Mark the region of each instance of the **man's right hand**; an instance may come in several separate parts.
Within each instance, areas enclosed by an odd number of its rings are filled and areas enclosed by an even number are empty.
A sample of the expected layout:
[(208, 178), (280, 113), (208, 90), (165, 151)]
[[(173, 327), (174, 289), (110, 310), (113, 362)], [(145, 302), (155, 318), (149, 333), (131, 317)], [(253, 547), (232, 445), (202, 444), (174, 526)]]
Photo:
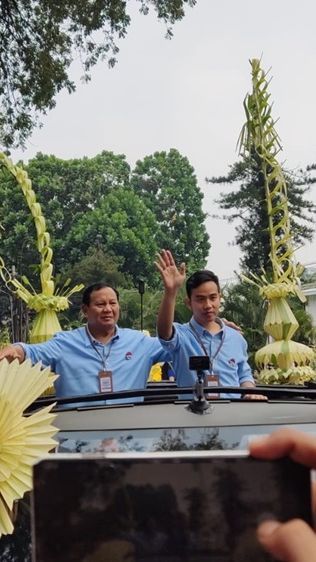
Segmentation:
[(19, 345), (9, 345), (4, 347), (4, 348), (0, 350), (0, 361), (5, 358), (8, 362), (12, 362), (13, 360), (18, 359), (21, 364), (23, 362), (25, 358), (25, 354), (23, 348)]
[[(296, 519), (283, 523), (272, 520), (264, 521), (259, 527), (257, 531), (257, 536), (259, 541), (265, 550), (272, 554), (276, 558), (284, 562), (316, 562), (316, 535), (313, 529), (302, 520)], [(311, 468), (316, 468), (316, 438), (301, 432), (289, 429), (281, 429), (268, 436), (252, 441), (250, 445), (250, 451), (251, 455), (257, 458), (270, 459), (275, 459), (287, 456)], [(315, 511), (316, 502), (315, 485), (313, 487), (313, 507)]]
[(161, 275), (164, 285), (164, 292), (159, 309), (157, 320), (157, 333), (160, 338), (164, 340), (169, 340), (172, 338), (175, 307), (177, 294), (178, 289), (183, 285), (186, 276), (185, 265), (183, 262), (177, 269), (172, 253), (168, 250), (162, 250), (160, 254), (158, 254), (158, 258), (155, 264)]
[(175, 263), (172, 253), (168, 250), (162, 250), (160, 254), (157, 255), (158, 259), (155, 264), (161, 275), (164, 285), (166, 292), (177, 292), (179, 288), (183, 285), (186, 277), (186, 270), (184, 262), (178, 268)]

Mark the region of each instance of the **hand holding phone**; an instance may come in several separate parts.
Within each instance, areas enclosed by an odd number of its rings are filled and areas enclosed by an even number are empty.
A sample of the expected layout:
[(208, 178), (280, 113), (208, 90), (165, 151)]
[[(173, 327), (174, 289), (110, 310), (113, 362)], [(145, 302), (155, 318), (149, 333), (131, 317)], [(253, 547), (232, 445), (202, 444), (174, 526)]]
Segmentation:
[(256, 538), (256, 525), (267, 514), (283, 522), (296, 517), (311, 523), (310, 494), (310, 474), (307, 468), (287, 458), (275, 460), (260, 460), (249, 456), (246, 451), (220, 451), (176, 451), (145, 453), (111, 453), (104, 456), (65, 455), (55, 454), (35, 465), (32, 516), (34, 544), (34, 562), (98, 562), (100, 552), (112, 553), (102, 555), (102, 562), (121, 560), (119, 553), (129, 547), (131, 562), (167, 562), (207, 562), (211, 560), (271, 562), (271, 557), (262, 550)]
[[(277, 558), (286, 562), (316, 562), (316, 536), (314, 531), (306, 522), (299, 519), (295, 519), (284, 523), (274, 520), (267, 520), (261, 523), (258, 528), (257, 535), (259, 541), (265, 550)], [(253, 441), (250, 445), (250, 453), (255, 457), (265, 459), (277, 459), (288, 456), (297, 462), (299, 462), (308, 467), (316, 469), (316, 438), (298, 431), (290, 429), (281, 429), (265, 437)], [(316, 504), (315, 486), (313, 487), (314, 497), (312, 503)]]

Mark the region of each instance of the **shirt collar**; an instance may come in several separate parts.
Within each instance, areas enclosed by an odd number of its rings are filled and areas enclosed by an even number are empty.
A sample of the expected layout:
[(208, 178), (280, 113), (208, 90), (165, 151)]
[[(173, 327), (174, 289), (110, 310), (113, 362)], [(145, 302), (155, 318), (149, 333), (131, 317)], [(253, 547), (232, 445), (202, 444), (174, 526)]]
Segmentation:
[[(103, 345), (102, 344), (102, 343), (95, 339), (92, 335), (88, 327), (88, 323), (87, 325), (86, 323), (84, 331), (86, 343), (86, 347), (87, 346), (91, 345), (91, 341), (95, 344)], [(121, 330), (116, 324), (115, 328), (115, 332), (112, 338), (106, 343), (112, 342), (119, 338)]]
[[(193, 316), (192, 317), (190, 321), (190, 322), (193, 326), (193, 327), (199, 335), (208, 334), (210, 334), (204, 327), (195, 320)], [(218, 317), (217, 316), (216, 321), (220, 326), (221, 329), (219, 333), (224, 332), (225, 328), (225, 325), (222, 320)]]

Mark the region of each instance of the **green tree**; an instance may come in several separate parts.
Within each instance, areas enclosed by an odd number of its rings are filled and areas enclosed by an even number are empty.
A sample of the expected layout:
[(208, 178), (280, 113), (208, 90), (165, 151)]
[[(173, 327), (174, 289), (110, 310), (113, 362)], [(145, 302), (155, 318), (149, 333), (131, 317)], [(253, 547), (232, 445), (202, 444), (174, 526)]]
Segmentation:
[[(125, 276), (127, 284), (135, 283), (139, 276), (144, 276), (149, 286), (160, 286), (159, 277), (156, 273), (153, 264), (157, 250), (164, 246), (172, 247), (180, 261), (185, 260), (192, 269), (204, 266), (209, 246), (204, 224), (205, 215), (201, 207), (202, 195), (198, 187), (192, 168), (186, 159), (173, 149), (168, 154), (164, 153), (145, 159), (148, 176), (154, 184), (160, 172), (163, 178), (157, 204), (153, 192), (149, 198), (139, 187), (141, 177), (134, 172), (131, 189), (130, 168), (124, 156), (105, 151), (92, 158), (87, 158), (64, 160), (52, 155), (37, 154), (26, 167), (39, 203), (41, 204), (51, 238), (51, 244), (54, 254), (54, 273), (66, 273), (99, 248), (108, 257), (115, 258), (119, 272)], [(17, 273), (26, 275), (35, 285), (38, 259), (34, 223), (21, 190), (4, 168), (0, 173), (0, 195), (2, 203), (1, 255), (8, 267), (15, 266)], [(142, 180), (145, 181), (143, 163), (138, 163), (136, 169), (142, 169)], [(160, 203), (165, 206), (161, 213)]]
[[(120, 187), (127, 187), (129, 183), (130, 168), (124, 155), (117, 155), (109, 151), (104, 151), (94, 157), (90, 158), (84, 157), (80, 159), (63, 160), (56, 157), (39, 154), (28, 163), (27, 171), (32, 181), (34, 189), (38, 196), (39, 201), (45, 210), (48, 228), (52, 235), (55, 258), (55, 266), (57, 271), (64, 269), (68, 262), (68, 257), (66, 252), (65, 243), (70, 226), (75, 224), (80, 217), (98, 206), (99, 202), (107, 193)], [(84, 256), (82, 252), (80, 259)]]
[(73, 284), (82, 283), (87, 286), (97, 282), (105, 282), (115, 287), (124, 286), (128, 286), (130, 283), (124, 275), (119, 270), (121, 260), (113, 255), (106, 255), (102, 249), (97, 246), (89, 247), (87, 254), (83, 258), (67, 271), (67, 277), (71, 277)]
[(207, 215), (202, 210), (203, 195), (198, 185), (194, 170), (187, 158), (183, 156), (175, 149), (170, 149), (169, 152), (157, 152), (137, 162), (131, 177), (131, 185), (137, 195), (141, 197), (145, 204), (155, 215), (160, 227), (157, 237), (158, 248), (166, 248), (171, 249), (177, 261), (185, 261), (189, 270), (204, 268), (210, 246), (204, 222)]
[(222, 305), (221, 316), (228, 319), (233, 319), (236, 324), (241, 327), (244, 336), (248, 344), (248, 349), (250, 364), (254, 368), (254, 355), (257, 350), (265, 344), (267, 337), (263, 328), (263, 324), (266, 311), (266, 306), (256, 287), (247, 283), (243, 282), (239, 279), (237, 282), (228, 284), (224, 286), (222, 292), (223, 296)]
[(140, 276), (144, 277), (150, 285), (155, 277), (153, 261), (158, 249), (156, 242), (158, 227), (154, 214), (146, 207), (144, 203), (131, 189), (118, 188), (101, 199), (96, 208), (82, 215), (70, 231), (65, 242), (65, 251), (71, 264), (87, 253), (88, 248), (93, 247), (97, 241), (101, 249), (107, 254), (113, 256), (119, 256), (121, 261), (120, 271), (130, 276), (135, 283)]
[[(98, 280), (105, 280), (124, 290), (121, 296), (122, 312), (122, 325), (140, 328), (140, 300), (137, 288), (138, 277), (144, 277), (147, 286), (143, 307), (144, 328), (155, 334), (157, 312), (161, 296), (160, 279), (153, 264), (157, 250), (165, 245), (176, 248), (179, 261), (185, 260), (191, 269), (204, 266), (209, 246), (203, 221), (205, 216), (201, 208), (202, 195), (199, 190), (193, 170), (186, 159), (174, 150), (149, 159), (151, 166), (147, 171), (152, 174), (153, 184), (161, 171), (163, 178), (160, 196), (167, 210), (162, 215), (159, 204), (151, 205), (153, 198), (146, 198), (143, 192), (135, 188), (136, 172), (133, 177), (133, 190), (130, 186), (130, 168), (124, 156), (105, 151), (91, 158), (64, 160), (51, 155), (37, 154), (26, 167), (39, 203), (42, 205), (54, 253), (53, 260), (57, 286), (61, 287), (67, 278), (71, 278), (74, 284), (83, 282), (86, 286)], [(2, 169), (0, 173), (0, 195), (2, 202), (1, 256), (9, 268), (15, 267), (18, 278), (22, 273), (26, 275), (38, 290), (38, 259), (34, 223), (21, 190), (6, 170)], [(72, 296), (72, 308), (62, 314), (60, 320), (64, 329), (82, 322), (79, 314), (81, 299), (80, 294)], [(180, 295), (177, 303), (176, 321), (184, 322), (191, 315), (183, 303), (185, 295)], [(1, 303), (3, 319), (10, 323), (11, 314), (8, 299)], [(138, 170), (143, 163), (138, 163)]]
[[(54, 106), (57, 93), (65, 87), (69, 93), (75, 91), (75, 84), (69, 77), (68, 70), (74, 58), (81, 60), (84, 80), (89, 80), (91, 68), (100, 60), (107, 60), (110, 67), (115, 64), (118, 51), (117, 40), (125, 37), (131, 20), (128, 10), (128, 3), (124, 0), (93, 0), (89, 2), (82, 0), (65, 0), (57, 2), (53, 0), (0, 0), (0, 68), (1, 72), (0, 89), (0, 128), (3, 145), (9, 146), (19, 143), (23, 143), (36, 123), (39, 114), (44, 114)], [(157, 17), (167, 25), (167, 36), (172, 37), (172, 25), (183, 18), (186, 6), (194, 6), (196, 0), (138, 0), (140, 12), (146, 15), (151, 7), (156, 13)]]
[[(79, 220), (81, 216), (98, 206), (100, 199), (112, 190), (127, 186), (129, 182), (130, 168), (123, 155), (116, 155), (111, 152), (104, 151), (92, 158), (88, 158), (64, 160), (53, 156), (38, 154), (25, 167), (32, 181), (33, 188), (44, 213), (48, 230), (51, 234), (54, 259), (55, 272), (62, 272), (69, 269), (71, 265), (65, 244), (70, 228)], [(1, 221), (4, 230), (1, 230), (1, 254), (7, 266), (15, 265), (18, 273), (22, 272), (34, 281), (34, 273), (32, 264), (38, 263), (38, 255), (35, 242), (36, 238), (34, 223), (26, 204), (23, 194), (7, 171), (2, 169), (0, 173)], [(79, 261), (86, 255), (87, 246), (75, 255)]]
[[(119, 270), (120, 260), (113, 256), (105, 254), (98, 246), (89, 248), (86, 256), (85, 256), (72, 267), (67, 270), (65, 274), (60, 276), (60, 286), (64, 282), (71, 280), (71, 284), (76, 284), (83, 283), (85, 287), (98, 282), (104, 282), (114, 287), (127, 286), (131, 283)], [(81, 308), (82, 300), (82, 292), (72, 295), (71, 300), (71, 307), (60, 315), (61, 324), (63, 329), (69, 329), (82, 324)]]
[(22, 270), (22, 265), (26, 264), (27, 271), (23, 270), (24, 273), (32, 278), (32, 272), (29, 268), (30, 264), (38, 263), (38, 253), (36, 247), (36, 232), (33, 219), (28, 209), (27, 204), (21, 190), (17, 185), (14, 178), (5, 168), (1, 167), (0, 174), (1, 221), (3, 228), (0, 233), (1, 250), (0, 255), (5, 260), (6, 267), (10, 269), (13, 265), (19, 274)]
[[(119, 289), (121, 314), (120, 312), (120, 325), (123, 327), (131, 327), (136, 329), (140, 329), (141, 308), (140, 295), (137, 288), (128, 288), (124, 287)], [(156, 335), (157, 315), (162, 296), (162, 288), (157, 289), (150, 287), (146, 287), (143, 297), (143, 325), (144, 329), (149, 331), (152, 336)], [(186, 322), (191, 318), (191, 313), (184, 303), (184, 291), (180, 291), (177, 300), (175, 315), (175, 321), (182, 323)]]
[[(141, 298), (138, 290), (135, 286), (134, 288), (119, 288), (120, 302), (120, 326), (125, 327), (133, 328), (139, 330), (141, 327)], [(154, 336), (156, 333), (156, 325), (158, 309), (161, 296), (161, 292), (150, 288), (146, 288), (143, 298), (143, 329), (149, 331), (150, 335)]]
[[(242, 250), (241, 267), (243, 271), (260, 274), (263, 267), (267, 272), (270, 268), (270, 242), (268, 230), (268, 217), (267, 213), (263, 177), (258, 162), (255, 158), (246, 157), (232, 165), (226, 176), (206, 178), (207, 183), (227, 186), (230, 191), (221, 193), (216, 202), (225, 213), (220, 217), (231, 222), (237, 222), (235, 242)], [(316, 208), (313, 202), (308, 199), (312, 179), (308, 169), (306, 171), (300, 170), (296, 173), (290, 172), (284, 172), (287, 184), (288, 206), (291, 219), (291, 229), (294, 245), (298, 247), (307, 241), (311, 241), (313, 237)]]
[(316, 337), (316, 330), (313, 325), (313, 321), (312, 317), (308, 312), (304, 304), (300, 302), (297, 298), (291, 297), (293, 298), (289, 298), (289, 304), (299, 324), (299, 326), (297, 330), (293, 336), (293, 340), (297, 341), (306, 345), (311, 346), (315, 345)]

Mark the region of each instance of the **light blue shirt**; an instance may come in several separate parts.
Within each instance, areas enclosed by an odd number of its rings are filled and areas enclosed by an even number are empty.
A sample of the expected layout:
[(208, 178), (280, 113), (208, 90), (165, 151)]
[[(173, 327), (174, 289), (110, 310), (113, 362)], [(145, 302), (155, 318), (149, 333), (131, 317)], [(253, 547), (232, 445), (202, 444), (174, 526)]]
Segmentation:
[[(221, 328), (219, 332), (212, 334), (206, 330), (192, 318), (189, 323), (184, 324), (174, 323), (174, 332), (171, 340), (164, 340), (160, 338), (160, 342), (163, 348), (171, 354), (173, 366), (176, 376), (178, 386), (192, 386), (196, 381), (196, 372), (189, 369), (189, 357), (205, 355), (204, 347), (208, 354), (211, 360), (213, 373), (219, 376), (219, 386), (239, 386), (245, 381), (254, 382), (247, 357), (247, 342), (237, 330), (228, 327), (219, 320)], [(240, 395), (232, 394), (227, 394), (220, 397), (235, 398)], [(191, 322), (193, 329), (189, 327)]]
[[(42, 362), (43, 366), (49, 366), (59, 377), (55, 383), (56, 396), (61, 398), (66, 397), (100, 393), (99, 372), (104, 369), (102, 357), (106, 358), (105, 365), (107, 370), (112, 372), (113, 391), (145, 388), (150, 369), (153, 363), (170, 359), (169, 354), (163, 350), (157, 338), (147, 336), (136, 330), (116, 327), (116, 333), (109, 342), (105, 345), (93, 339), (93, 345), (84, 326), (70, 331), (58, 332), (53, 338), (46, 342), (38, 344), (28, 344), (20, 343), (24, 350), (26, 355), (33, 363)], [(137, 399), (124, 399), (119, 402), (133, 402)], [(86, 406), (92, 404), (87, 402)], [(118, 403), (114, 399), (113, 403)]]

